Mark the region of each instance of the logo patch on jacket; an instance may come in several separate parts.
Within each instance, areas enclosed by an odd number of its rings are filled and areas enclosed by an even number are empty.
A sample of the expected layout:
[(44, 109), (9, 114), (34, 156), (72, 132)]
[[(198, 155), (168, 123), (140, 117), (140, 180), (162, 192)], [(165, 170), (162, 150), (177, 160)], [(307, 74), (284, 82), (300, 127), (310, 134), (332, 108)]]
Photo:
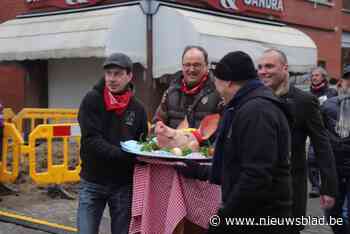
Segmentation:
[(133, 126), (135, 121), (136, 113), (133, 111), (128, 111), (126, 114), (125, 120), (125, 124), (129, 126)]
[(208, 98), (209, 100), (208, 96), (204, 96), (206, 97), (203, 97), (201, 101), (203, 105), (207, 104), (208, 102)]

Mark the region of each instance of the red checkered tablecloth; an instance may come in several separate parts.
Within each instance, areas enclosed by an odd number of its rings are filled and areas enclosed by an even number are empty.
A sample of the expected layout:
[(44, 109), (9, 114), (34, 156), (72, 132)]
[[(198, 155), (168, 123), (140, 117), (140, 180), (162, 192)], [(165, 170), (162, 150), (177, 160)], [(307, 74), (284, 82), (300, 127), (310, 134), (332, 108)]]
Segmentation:
[(129, 231), (130, 234), (138, 233), (151, 234), (171, 234), (182, 219), (185, 218), (194, 223), (204, 228), (208, 228), (209, 218), (217, 212), (221, 199), (221, 191), (219, 186), (197, 180), (187, 179), (182, 176), (173, 168), (174, 162), (170, 162), (161, 160), (148, 160), (148, 165), (139, 165), (135, 166), (133, 192), (132, 215)]

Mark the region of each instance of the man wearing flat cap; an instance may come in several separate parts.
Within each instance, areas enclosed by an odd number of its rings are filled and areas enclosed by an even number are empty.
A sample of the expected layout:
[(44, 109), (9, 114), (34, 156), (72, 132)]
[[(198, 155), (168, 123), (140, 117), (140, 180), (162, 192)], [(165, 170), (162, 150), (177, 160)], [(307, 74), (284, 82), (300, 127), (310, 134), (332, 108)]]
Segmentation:
[[(343, 217), (343, 208), (346, 203), (348, 212), (350, 209), (350, 201), (349, 203), (350, 195), (350, 64), (345, 69), (342, 77), (339, 82), (338, 87), (339, 96), (328, 99), (321, 107), (324, 122), (329, 135), (335, 159), (338, 178), (338, 193), (335, 200), (335, 205), (330, 209), (326, 211), (326, 215), (330, 217), (343, 219), (340, 225), (332, 225), (333, 232), (336, 234), (350, 233), (350, 228), (349, 224), (350, 218), (349, 214), (345, 217)], [(349, 202), (345, 203), (346, 198)]]
[[(222, 206), (218, 212), (221, 222), (219, 226), (210, 226), (209, 233), (260, 233), (271, 233), (280, 234), (285, 230), (283, 225), (269, 225), (268, 218), (275, 219), (289, 217), (291, 212), (291, 194), (290, 159), (290, 148), (289, 113), (287, 107), (275, 97), (270, 89), (264, 86), (257, 76), (252, 59), (244, 52), (238, 51), (228, 53), (218, 63), (214, 71), (216, 88), (225, 101), (225, 107), (223, 116), (218, 132), (213, 162), (211, 169), (189, 162), (186, 167), (177, 169), (186, 176), (204, 180), (209, 179), (212, 183), (221, 184), (222, 188)], [(255, 218), (256, 222), (266, 221), (265, 225), (256, 226), (245, 223), (230, 225), (225, 222), (226, 218)]]
[(147, 135), (147, 120), (146, 111), (139, 101), (135, 98), (131, 82), (133, 78), (132, 68), (133, 64), (129, 57), (121, 53), (116, 53), (107, 57), (103, 65), (104, 72), (104, 76), (86, 95), (83, 99), (78, 114), (78, 119), (81, 130), (81, 147), (80, 154), (82, 163), (80, 175), (81, 179), (79, 197), (78, 218), (77, 216), (78, 232), (81, 234), (94, 234), (98, 233), (99, 226), (106, 204), (108, 204), (111, 221), (111, 226), (112, 234), (127, 234), (131, 215), (131, 205), (133, 174), (134, 165), (135, 161), (133, 157), (122, 151), (120, 145), (120, 141), (133, 140), (139, 140)]

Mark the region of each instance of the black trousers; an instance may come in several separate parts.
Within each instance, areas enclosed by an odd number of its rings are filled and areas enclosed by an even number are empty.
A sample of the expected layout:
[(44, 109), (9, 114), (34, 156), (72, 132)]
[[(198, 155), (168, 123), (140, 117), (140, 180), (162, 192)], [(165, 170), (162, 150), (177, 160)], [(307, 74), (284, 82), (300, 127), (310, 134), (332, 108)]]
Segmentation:
[(307, 162), (308, 168), (308, 172), (309, 180), (312, 186), (317, 188), (320, 189), (320, 170), (316, 160), (313, 148), (311, 144), (309, 145)]
[[(292, 178), (292, 187), (293, 191), (292, 202), (293, 202), (292, 209), (292, 217), (296, 218), (299, 217), (306, 216), (307, 200), (307, 172), (306, 168), (300, 168), (296, 169), (297, 168), (291, 170)], [(300, 231), (304, 229), (304, 225), (296, 225), (294, 226), (290, 226), (289, 228), (291, 234), (296, 234), (300, 233)]]

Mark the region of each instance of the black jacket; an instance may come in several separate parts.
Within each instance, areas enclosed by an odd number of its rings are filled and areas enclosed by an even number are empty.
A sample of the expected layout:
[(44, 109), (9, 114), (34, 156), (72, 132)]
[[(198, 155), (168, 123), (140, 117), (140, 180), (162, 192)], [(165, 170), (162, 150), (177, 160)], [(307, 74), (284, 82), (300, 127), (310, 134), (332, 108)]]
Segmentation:
[(322, 184), (321, 185), (321, 194), (324, 194), (335, 197), (336, 194), (337, 182), (334, 158), (327, 132), (324, 126), (321, 115), (319, 103), (316, 97), (311, 94), (291, 86), (289, 91), (283, 98), (290, 104), (294, 118), (294, 125), (292, 131), (292, 156), (291, 160), (292, 164), (293, 194), (293, 216), (300, 216), (305, 215), (306, 210), (307, 190), (306, 161), (306, 155), (305, 148), (307, 135), (309, 136), (315, 151), (317, 161), (320, 168)]
[(334, 154), (335, 157), (338, 176), (345, 177), (343, 176), (350, 177), (350, 137), (342, 138), (336, 133), (335, 129), (339, 114), (340, 110), (340, 97), (334, 97), (327, 100), (321, 108), (325, 125), (328, 131)]
[(330, 98), (336, 96), (337, 96), (337, 91), (334, 89), (329, 87), (328, 83), (327, 85), (326, 85), (320, 89), (319, 90), (315, 90), (311, 88), (310, 87), (310, 92), (318, 98), (322, 97), (323, 96), (327, 96), (325, 97)]
[(134, 164), (133, 157), (122, 151), (120, 147), (120, 142), (128, 140), (137, 140), (147, 135), (147, 118), (145, 110), (139, 101), (134, 96), (130, 101), (129, 105), (125, 111), (121, 116), (117, 116), (115, 112), (111, 111), (106, 111), (104, 103), (103, 91), (105, 84), (103, 78), (84, 98), (79, 109), (78, 118), (81, 130), (81, 149), (80, 153), (82, 162), (80, 176), (84, 179), (90, 182), (106, 185), (111, 184), (120, 186), (132, 183), (132, 179)]
[[(290, 116), (287, 106), (276, 97), (272, 93), (270, 89), (264, 86), (260, 86), (247, 94), (241, 99), (234, 109), (233, 119), (223, 128), (227, 131), (225, 135), (224, 143), (221, 149), (218, 144), (216, 150), (223, 151), (223, 172), (222, 184), (223, 214), (234, 217), (289, 216), (291, 211), (291, 197), (290, 154), (290, 134), (288, 120), (285, 116)], [(231, 109), (228, 105), (224, 110)], [(226, 110), (224, 114), (229, 114)]]
[[(328, 84), (321, 88), (322, 89), (316, 90), (312, 89), (312, 87), (310, 88), (310, 92), (317, 97), (319, 101), (321, 106), (322, 106), (323, 103), (330, 98), (334, 97), (338, 95), (337, 91), (334, 89), (329, 87)], [(308, 151), (308, 157), (307, 155), (310, 165), (308, 166), (312, 167), (316, 166), (314, 160), (315, 162), (315, 155), (314, 150), (312, 146), (310, 143)]]

